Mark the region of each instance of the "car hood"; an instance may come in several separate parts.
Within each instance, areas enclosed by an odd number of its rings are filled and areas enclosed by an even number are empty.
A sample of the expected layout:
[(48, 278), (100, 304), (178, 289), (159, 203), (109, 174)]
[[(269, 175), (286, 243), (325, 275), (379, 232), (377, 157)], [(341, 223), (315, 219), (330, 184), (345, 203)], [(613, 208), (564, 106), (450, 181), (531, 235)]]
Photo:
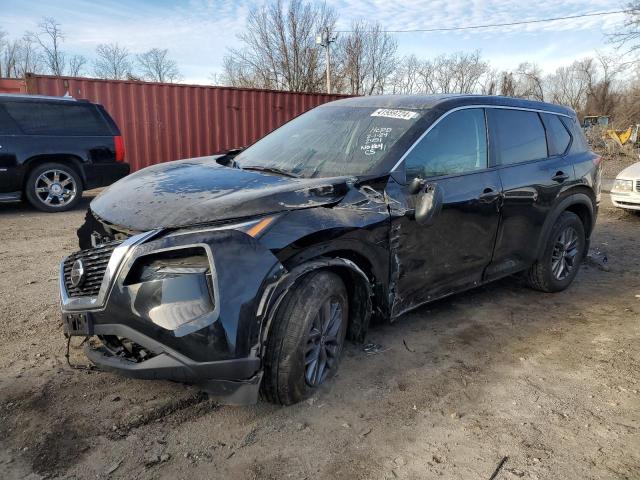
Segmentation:
[(338, 203), (347, 192), (350, 179), (346, 177), (310, 179), (300, 179), (226, 167), (216, 163), (216, 155), (158, 164), (133, 173), (110, 186), (91, 202), (91, 211), (102, 220), (115, 226), (135, 231), (146, 231), (159, 228), (180, 227), (246, 217)]
[(633, 164), (621, 171), (617, 176), (617, 178), (624, 179), (633, 179), (640, 178), (640, 162)]

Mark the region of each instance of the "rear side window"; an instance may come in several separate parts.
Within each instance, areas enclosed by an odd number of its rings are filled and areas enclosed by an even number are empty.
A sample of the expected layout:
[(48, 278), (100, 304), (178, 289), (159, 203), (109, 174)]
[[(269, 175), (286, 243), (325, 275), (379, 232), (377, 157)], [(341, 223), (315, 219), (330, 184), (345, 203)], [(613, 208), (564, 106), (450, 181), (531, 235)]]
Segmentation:
[(415, 147), (405, 159), (405, 165), (407, 177), (429, 177), (470, 172), (487, 168), (487, 153), (486, 128), (484, 110), (480, 108), (459, 110), (450, 114), (441, 120)]
[(561, 120), (564, 125), (569, 129), (573, 137), (573, 141), (571, 144), (570, 153), (581, 153), (586, 152), (590, 150), (588, 143), (583, 130), (581, 126), (578, 122), (576, 118), (569, 118), (563, 117)]
[(9, 115), (2, 104), (0, 104), (0, 135), (9, 135), (20, 134), (21, 132), (18, 126), (14, 120)]
[(93, 105), (89, 104), (66, 103), (28, 102), (6, 102), (4, 105), (7, 113), (16, 123), (24, 134), (31, 135), (89, 136), (111, 135), (110, 129)]
[(545, 158), (548, 156), (545, 131), (541, 119), (536, 112), (492, 108), (486, 110), (496, 144), (495, 151), (498, 164), (507, 165)]
[(558, 116), (550, 114), (544, 114), (547, 129), (549, 153), (550, 156), (561, 155), (565, 153), (571, 141), (571, 137), (567, 129)]

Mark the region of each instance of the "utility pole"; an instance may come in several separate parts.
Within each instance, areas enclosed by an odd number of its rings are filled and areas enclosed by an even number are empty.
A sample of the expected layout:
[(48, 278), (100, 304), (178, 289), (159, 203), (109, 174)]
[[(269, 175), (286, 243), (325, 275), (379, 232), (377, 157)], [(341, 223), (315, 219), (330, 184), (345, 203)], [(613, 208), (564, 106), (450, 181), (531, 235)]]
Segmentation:
[(336, 36), (331, 34), (330, 30), (328, 26), (326, 26), (319, 35), (316, 36), (316, 44), (325, 48), (326, 60), (326, 85), (327, 93), (330, 94), (331, 92), (331, 84), (330, 61), (330, 45), (336, 41)]

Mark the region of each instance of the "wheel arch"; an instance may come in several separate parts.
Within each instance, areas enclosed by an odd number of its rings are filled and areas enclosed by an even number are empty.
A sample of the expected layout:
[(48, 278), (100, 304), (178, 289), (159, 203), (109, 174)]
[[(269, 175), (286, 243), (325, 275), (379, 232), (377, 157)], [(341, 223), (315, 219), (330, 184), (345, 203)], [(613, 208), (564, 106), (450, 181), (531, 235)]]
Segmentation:
[(571, 191), (558, 202), (547, 217), (543, 225), (541, 234), (538, 241), (537, 252), (536, 258), (540, 258), (543, 253), (553, 226), (562, 213), (567, 211), (575, 214), (579, 217), (583, 224), (588, 248), (591, 233), (595, 225), (596, 214), (595, 199), (592, 192), (586, 188), (579, 188)]
[(30, 174), (34, 169), (43, 164), (48, 163), (59, 163), (71, 167), (79, 176), (82, 182), (82, 187), (84, 188), (86, 184), (86, 179), (82, 165), (84, 163), (81, 158), (76, 155), (70, 154), (42, 154), (29, 157), (24, 163), (25, 172), (24, 174), (22, 188), (24, 189)]
[[(266, 347), (268, 337), (272, 321), (282, 301), (290, 289), (305, 276), (323, 270), (327, 270), (337, 274), (343, 281), (347, 290), (349, 302), (349, 321), (347, 335), (349, 339), (360, 342), (364, 341), (373, 310), (373, 279), (367, 271), (366, 261), (355, 252), (335, 251), (307, 261), (292, 268), (275, 283), (266, 289), (260, 302), (258, 314), (261, 319), (260, 341), (262, 350)], [(357, 258), (358, 263), (352, 259)]]

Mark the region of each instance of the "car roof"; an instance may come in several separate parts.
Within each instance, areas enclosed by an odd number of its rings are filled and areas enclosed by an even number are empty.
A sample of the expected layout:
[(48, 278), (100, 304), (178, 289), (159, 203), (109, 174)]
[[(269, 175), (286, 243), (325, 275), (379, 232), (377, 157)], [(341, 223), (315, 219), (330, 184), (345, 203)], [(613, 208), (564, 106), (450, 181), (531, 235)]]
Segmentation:
[(52, 96), (38, 95), (20, 94), (0, 93), (0, 101), (5, 100), (32, 101), (48, 101), (71, 102), (78, 102), (78, 100), (70, 96)]
[(474, 105), (499, 106), (539, 110), (574, 116), (575, 112), (570, 108), (560, 105), (545, 102), (528, 100), (504, 96), (456, 94), (442, 94), (440, 95), (385, 95), (352, 97), (331, 102), (325, 105), (362, 107), (383, 108), (401, 108), (421, 110), (427, 110), (435, 108), (440, 108), (447, 110), (461, 106)]

